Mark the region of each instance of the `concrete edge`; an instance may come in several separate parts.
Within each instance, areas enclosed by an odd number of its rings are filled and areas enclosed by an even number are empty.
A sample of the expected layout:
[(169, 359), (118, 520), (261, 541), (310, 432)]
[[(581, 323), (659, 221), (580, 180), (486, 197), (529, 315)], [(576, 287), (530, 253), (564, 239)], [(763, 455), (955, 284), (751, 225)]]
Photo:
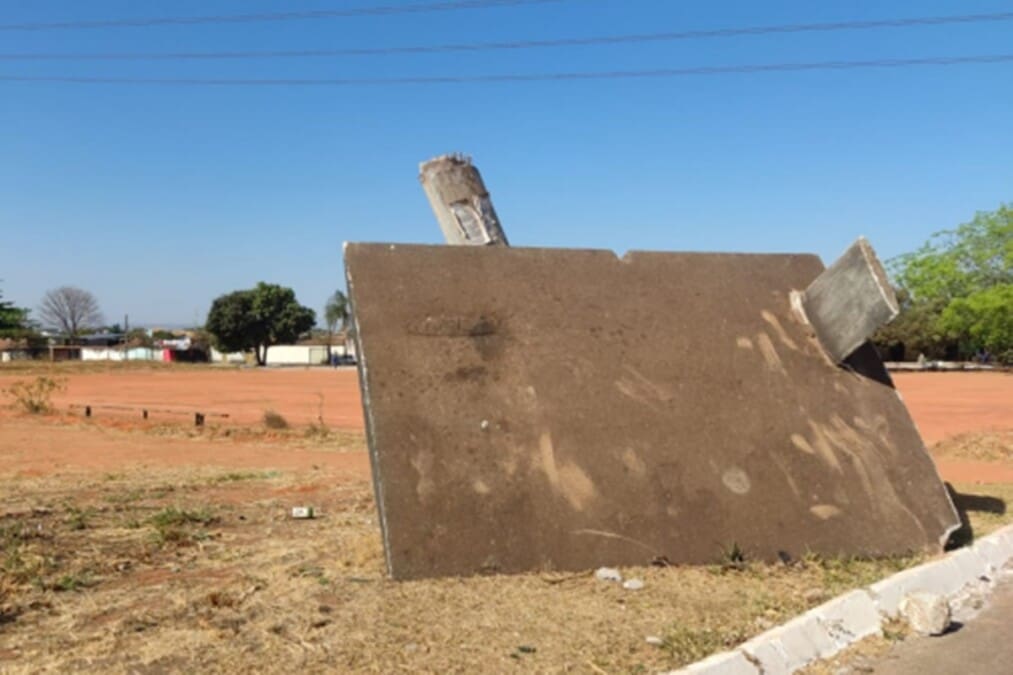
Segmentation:
[(923, 564), (900, 572), (864, 588), (854, 590), (837, 597), (753, 638), (736, 648), (713, 655), (669, 674), (716, 675), (788, 675), (816, 661), (828, 658), (867, 637), (882, 634), (884, 623), (898, 615), (900, 602), (911, 592), (926, 591), (945, 596), (952, 606), (959, 605), (970, 588), (979, 593), (989, 589), (1003, 569), (1013, 560), (1013, 525), (1009, 525), (975, 541), (972, 545)]

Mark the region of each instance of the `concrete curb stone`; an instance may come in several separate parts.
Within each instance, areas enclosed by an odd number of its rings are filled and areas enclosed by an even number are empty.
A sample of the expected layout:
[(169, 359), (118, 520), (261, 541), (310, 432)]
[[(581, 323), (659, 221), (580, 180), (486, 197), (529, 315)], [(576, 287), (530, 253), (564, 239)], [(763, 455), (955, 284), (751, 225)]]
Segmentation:
[(696, 675), (760, 675), (761, 671), (740, 651), (726, 651), (711, 656), (693, 664), (679, 671), (671, 671), (670, 675), (681, 673)]
[(963, 584), (958, 581), (962, 575), (956, 564), (949, 557), (941, 560), (929, 562), (898, 573), (869, 587), (869, 591), (873, 594), (877, 608), (882, 614), (892, 617), (899, 615), (899, 606), (904, 597), (910, 593), (922, 591), (948, 596), (959, 590)]
[(854, 642), (873, 635), (882, 634), (881, 617), (870, 594), (866, 591), (859, 589), (847, 593), (812, 610), (819, 618), (820, 622), (838, 650), (843, 649)]
[(833, 640), (821, 624), (818, 616), (812, 612), (807, 612), (778, 627), (774, 628), (747, 642), (740, 647), (743, 652), (759, 665), (762, 673), (789, 673), (814, 660), (837, 653), (838, 648)]
[(788, 675), (817, 660), (830, 657), (862, 639), (881, 632), (885, 618), (898, 616), (900, 604), (908, 594), (921, 591), (942, 595), (951, 603), (958, 601), (964, 593), (983, 593), (989, 589), (995, 576), (1013, 562), (1013, 525), (1009, 525), (975, 542), (972, 546), (896, 574), (865, 588), (848, 592), (785, 623), (751, 639), (734, 650), (720, 653), (672, 673), (718, 675)]
[(982, 539), (974, 544), (973, 548), (986, 563), (989, 571), (994, 572), (1002, 568), (1005, 563), (1007, 556), (1004, 554), (1002, 546), (996, 541), (986, 539)]

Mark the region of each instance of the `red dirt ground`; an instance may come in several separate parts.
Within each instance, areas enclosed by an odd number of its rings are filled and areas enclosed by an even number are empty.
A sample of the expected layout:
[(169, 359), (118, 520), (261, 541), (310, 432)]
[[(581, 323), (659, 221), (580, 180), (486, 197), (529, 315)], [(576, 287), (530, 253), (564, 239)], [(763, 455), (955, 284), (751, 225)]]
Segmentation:
[[(96, 418), (133, 419), (145, 408), (228, 413), (228, 420), (208, 419), (212, 424), (259, 425), (265, 410), (275, 410), (295, 426), (309, 425), (321, 414), (327, 426), (356, 432), (364, 428), (356, 372), (352, 369), (254, 370), (185, 369), (148, 371), (128, 370), (68, 374), (68, 389), (54, 400), (64, 412), (72, 404), (131, 406), (137, 413), (96, 409)], [(370, 474), (365, 453), (334, 452), (319, 448), (298, 448), (286, 444), (163, 437), (146, 434), (129, 434), (95, 425), (66, 425), (8, 416), (0, 417), (0, 473), (45, 474), (67, 470), (112, 471), (128, 463), (155, 466), (203, 465), (242, 468), (295, 468), (325, 467), (363, 478)], [(904, 373), (893, 376), (928, 446), (946, 438), (966, 432), (1013, 428), (1013, 375), (998, 373)], [(961, 482), (1013, 482), (1013, 467), (1004, 464), (945, 459), (937, 461), (944, 479)], [(0, 374), (0, 389), (28, 376)], [(160, 421), (186, 423), (182, 417), (164, 416)]]
[[(246, 425), (260, 423), (265, 411), (272, 410), (282, 415), (292, 425), (304, 425), (316, 422), (320, 414), (328, 427), (349, 430), (363, 430), (363, 418), (356, 371), (352, 368), (278, 369), (159, 369), (148, 370), (122, 369), (57, 375), (67, 377), (67, 389), (52, 398), (59, 411), (65, 411), (71, 406), (93, 406), (95, 416), (140, 417), (142, 408), (152, 409), (151, 418), (166, 421), (181, 421), (195, 412), (228, 414), (227, 419), (209, 417), (208, 422)], [(0, 367), (0, 390), (17, 380), (31, 379), (36, 373), (5, 375)], [(104, 409), (100, 406), (129, 406), (133, 411)], [(163, 409), (177, 411), (179, 416), (163, 413)]]
[(894, 373), (892, 377), (920, 431), (926, 445), (931, 446), (944, 439), (967, 432), (1000, 430), (1013, 428), (1013, 373), (930, 372), (926, 373)]

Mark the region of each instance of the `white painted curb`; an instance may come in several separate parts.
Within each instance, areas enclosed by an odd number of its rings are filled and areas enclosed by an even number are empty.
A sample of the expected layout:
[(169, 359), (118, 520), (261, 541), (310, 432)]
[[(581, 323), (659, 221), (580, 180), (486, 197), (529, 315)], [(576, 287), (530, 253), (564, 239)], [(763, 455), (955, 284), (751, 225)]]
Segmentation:
[(952, 605), (959, 602), (965, 590), (986, 588), (1013, 559), (1013, 524), (979, 539), (972, 545), (941, 558), (898, 573), (863, 589), (853, 590), (751, 639), (734, 650), (719, 653), (670, 674), (717, 675), (789, 675), (817, 660), (828, 658), (866, 637), (882, 633), (882, 622), (899, 614), (899, 604), (910, 592), (925, 591), (945, 596)]

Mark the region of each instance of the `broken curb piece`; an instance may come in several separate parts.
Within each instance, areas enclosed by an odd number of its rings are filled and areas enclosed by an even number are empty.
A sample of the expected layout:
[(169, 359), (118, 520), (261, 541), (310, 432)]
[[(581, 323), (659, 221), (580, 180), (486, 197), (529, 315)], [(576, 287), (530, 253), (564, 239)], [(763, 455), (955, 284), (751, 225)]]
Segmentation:
[(900, 612), (912, 630), (919, 634), (927, 636), (936, 636), (941, 635), (949, 628), (951, 621), (950, 607), (946, 597), (938, 594), (926, 592), (917, 592), (907, 595), (900, 605)]

